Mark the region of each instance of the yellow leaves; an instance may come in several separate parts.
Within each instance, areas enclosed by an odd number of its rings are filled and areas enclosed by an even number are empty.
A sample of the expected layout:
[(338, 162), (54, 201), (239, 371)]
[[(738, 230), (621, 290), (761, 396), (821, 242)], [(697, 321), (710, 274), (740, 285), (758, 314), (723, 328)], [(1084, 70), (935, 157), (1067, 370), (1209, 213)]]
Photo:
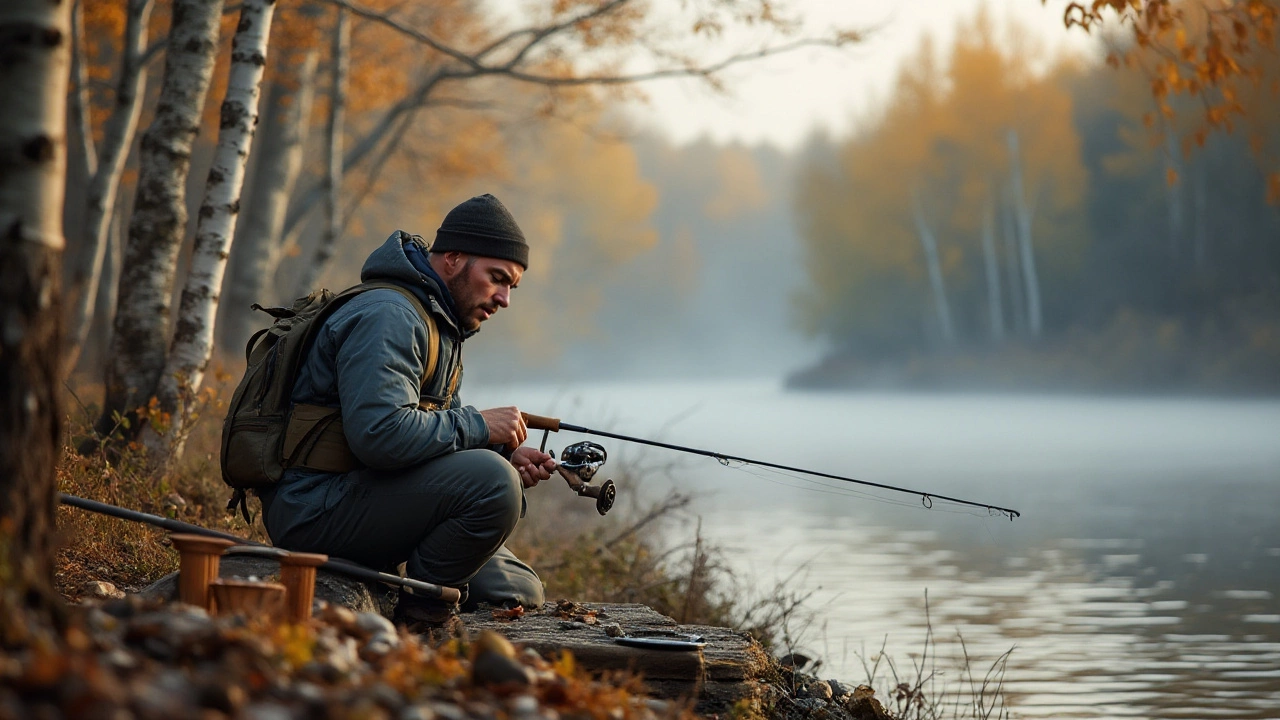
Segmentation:
[(282, 660), (294, 669), (300, 667), (313, 659), (315, 644), (315, 634), (308, 626), (301, 624), (282, 623), (275, 626), (272, 632), (272, 640)]
[(553, 671), (558, 675), (567, 679), (573, 678), (577, 671), (575, 659), (572, 652), (566, 649), (560, 653), (553, 664)]
[(1172, 167), (1166, 168), (1166, 182), (1168, 186), (1173, 187), (1177, 185), (1179, 180), (1179, 173)]

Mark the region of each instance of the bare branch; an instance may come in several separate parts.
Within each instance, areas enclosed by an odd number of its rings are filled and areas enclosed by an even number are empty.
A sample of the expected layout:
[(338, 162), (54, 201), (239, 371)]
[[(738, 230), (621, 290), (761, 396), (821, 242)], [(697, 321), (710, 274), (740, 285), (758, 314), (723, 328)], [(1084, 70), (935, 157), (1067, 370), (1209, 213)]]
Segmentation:
[[(548, 38), (578, 23), (612, 12), (631, 0), (613, 0), (587, 13), (541, 28), (528, 28), (516, 31), (479, 52), (471, 54), (453, 47), (384, 13), (367, 8), (348, 0), (326, 0), (361, 17), (381, 23), (461, 63), (465, 69), (446, 71), (448, 79), (459, 79), (479, 76), (498, 75), (524, 82), (556, 87), (627, 84), (672, 77), (698, 77), (707, 78), (732, 65), (794, 51), (806, 47), (839, 47), (862, 40), (862, 34), (854, 31), (842, 31), (829, 38), (807, 38), (776, 46), (767, 46), (758, 50), (731, 55), (717, 62), (704, 66), (688, 65), (626, 75), (590, 75), (574, 77), (562, 77), (523, 72), (517, 67), (534, 47)], [(506, 41), (529, 34), (530, 39), (511, 59), (499, 65), (486, 65), (482, 59)]]
[(559, 24), (543, 27), (529, 27), (512, 31), (501, 37), (479, 51), (475, 56), (481, 59), (515, 39), (528, 35), (534, 38), (518, 52), (517, 57), (523, 56), (531, 46), (545, 37), (568, 28), (578, 23), (587, 21), (602, 16), (631, 0), (614, 0), (591, 11), (570, 18)]

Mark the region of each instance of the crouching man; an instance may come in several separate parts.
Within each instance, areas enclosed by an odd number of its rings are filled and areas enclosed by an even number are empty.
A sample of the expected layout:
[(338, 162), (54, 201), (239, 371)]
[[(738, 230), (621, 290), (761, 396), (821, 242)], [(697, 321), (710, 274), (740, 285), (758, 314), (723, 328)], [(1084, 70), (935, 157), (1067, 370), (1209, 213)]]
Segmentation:
[[(260, 491), (265, 525), (274, 545), (292, 550), (325, 553), (387, 571), (404, 561), (410, 578), (463, 589), (464, 605), (480, 604), (539, 606), (543, 601), (543, 587), (535, 572), (504, 547), (522, 512), (523, 491), (548, 478), (556, 463), (548, 454), (522, 446), (527, 430), (516, 407), (481, 410), (459, 403), (462, 343), (508, 302), (528, 263), (528, 244), (509, 211), (493, 195), (481, 195), (460, 204), (446, 216), (429, 249), (420, 237), (397, 231), (365, 261), (360, 280), (393, 285), (364, 291), (341, 306), (324, 322), (299, 367), (292, 393), (295, 416), (304, 420), (309, 407), (328, 413), (339, 407), (339, 422), (327, 424), (306, 456), (290, 467), (275, 487)], [(458, 611), (454, 604), (404, 593), (397, 608), (397, 620), (424, 628), (445, 625)]]

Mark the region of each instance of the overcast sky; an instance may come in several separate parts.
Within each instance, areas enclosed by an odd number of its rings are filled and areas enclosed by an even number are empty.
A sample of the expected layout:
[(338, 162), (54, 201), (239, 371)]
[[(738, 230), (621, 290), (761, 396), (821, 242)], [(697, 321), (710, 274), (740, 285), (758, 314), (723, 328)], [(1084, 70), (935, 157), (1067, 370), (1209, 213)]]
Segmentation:
[[(950, 45), (958, 22), (972, 18), (984, 3), (1000, 23), (1013, 17), (1050, 51), (1092, 52), (1093, 42), (1076, 28), (1068, 32), (1062, 24), (1063, 0), (1012, 0), (792, 0), (813, 32), (829, 26), (878, 28), (866, 42), (846, 50), (810, 49), (729, 69), (723, 76), (731, 92), (719, 96), (697, 80), (672, 80), (649, 83), (644, 87), (650, 102), (632, 107), (632, 113), (643, 127), (656, 127), (680, 144), (705, 135), (720, 141), (767, 142), (786, 148), (796, 147), (814, 128), (824, 128), (838, 135), (847, 132), (858, 117), (865, 117), (877, 102), (884, 99), (902, 60), (916, 50), (922, 35), (931, 34), (942, 48)], [(676, 0), (655, 0), (654, 7)]]

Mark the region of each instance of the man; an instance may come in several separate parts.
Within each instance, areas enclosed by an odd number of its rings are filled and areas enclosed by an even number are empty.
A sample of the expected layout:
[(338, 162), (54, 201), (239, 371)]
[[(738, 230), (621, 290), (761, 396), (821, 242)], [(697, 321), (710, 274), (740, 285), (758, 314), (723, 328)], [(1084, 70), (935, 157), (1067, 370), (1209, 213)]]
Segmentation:
[[(319, 438), (349, 459), (345, 463), (304, 458), (286, 472), (277, 486), (261, 492), (266, 527), (275, 545), (290, 549), (326, 553), (385, 570), (406, 561), (408, 577), (469, 591), (469, 603), (541, 605), (544, 591), (536, 574), (503, 546), (523, 511), (523, 490), (548, 477), (556, 462), (544, 452), (521, 446), (528, 432), (515, 406), (481, 410), (459, 403), (462, 343), (501, 308), (506, 308), (528, 264), (528, 246), (512, 215), (495, 197), (486, 194), (459, 204), (445, 218), (429, 251), (422, 239), (398, 230), (368, 258), (361, 272), (361, 282), (390, 283), (396, 287), (367, 290), (344, 303), (324, 322), (299, 368), (292, 395), (296, 416), (303, 407), (339, 408), (340, 431)], [(396, 617), (408, 623), (443, 625), (457, 612), (454, 605), (403, 593)], [(436, 343), (436, 370), (426, 378), (432, 343)], [(333, 453), (310, 452), (311, 456), (332, 458)]]

